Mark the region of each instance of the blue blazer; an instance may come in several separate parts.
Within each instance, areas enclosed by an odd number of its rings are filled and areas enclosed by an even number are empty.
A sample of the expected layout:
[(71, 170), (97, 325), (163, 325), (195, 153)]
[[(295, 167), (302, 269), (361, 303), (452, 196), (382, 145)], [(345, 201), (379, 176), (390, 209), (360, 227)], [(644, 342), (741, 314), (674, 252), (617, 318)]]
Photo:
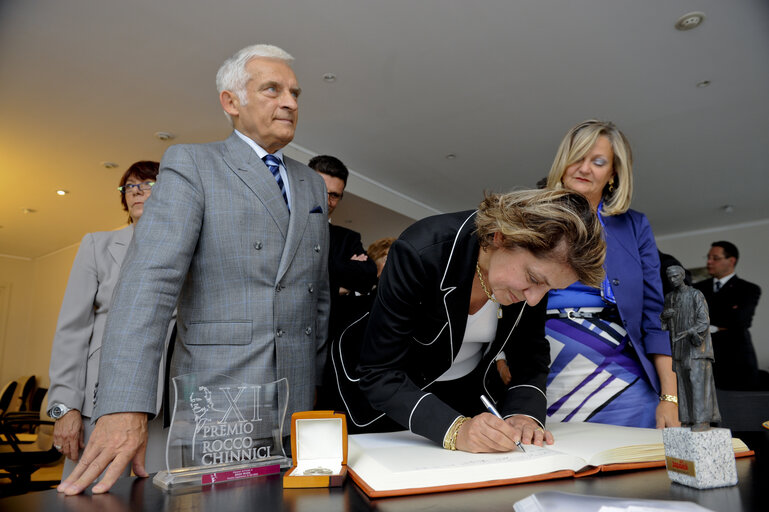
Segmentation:
[(603, 217), (607, 247), (605, 269), (615, 295), (620, 316), (645, 373), (656, 392), (660, 393), (660, 385), (656, 370), (650, 358), (651, 354), (671, 355), (671, 349), (669, 335), (661, 329), (660, 316), (664, 303), (660, 273), (660, 264), (658, 251), (650, 225), (646, 216), (636, 210), (628, 210), (625, 214)]

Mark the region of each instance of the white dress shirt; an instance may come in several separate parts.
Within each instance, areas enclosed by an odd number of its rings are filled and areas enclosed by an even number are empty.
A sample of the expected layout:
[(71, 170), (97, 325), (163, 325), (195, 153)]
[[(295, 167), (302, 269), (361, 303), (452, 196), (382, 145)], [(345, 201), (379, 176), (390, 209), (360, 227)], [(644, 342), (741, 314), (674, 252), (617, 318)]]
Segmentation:
[[(280, 160), (279, 171), (285, 187), (287, 203), (291, 205), (291, 200), (290, 183), (288, 179), (287, 172), (283, 159), (282, 150), (280, 150), (271, 154)], [(257, 154), (260, 159), (263, 159), (266, 155), (270, 154), (254, 141), (237, 130), (233, 131), (252, 148)]]

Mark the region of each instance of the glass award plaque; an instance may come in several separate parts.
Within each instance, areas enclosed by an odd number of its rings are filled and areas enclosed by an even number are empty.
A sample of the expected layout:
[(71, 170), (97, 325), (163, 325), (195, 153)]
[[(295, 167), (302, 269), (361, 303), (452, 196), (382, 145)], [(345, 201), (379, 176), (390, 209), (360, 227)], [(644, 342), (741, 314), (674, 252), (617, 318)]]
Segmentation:
[(166, 449), (166, 470), (158, 472), (153, 480), (154, 484), (169, 491), (178, 487), (211, 485), (219, 482), (277, 473), (291, 465), (291, 460), (286, 456), (283, 446), (283, 429), (289, 394), (287, 378), (267, 383), (245, 383), (221, 374), (197, 372), (178, 376), (172, 379), (174, 401)]

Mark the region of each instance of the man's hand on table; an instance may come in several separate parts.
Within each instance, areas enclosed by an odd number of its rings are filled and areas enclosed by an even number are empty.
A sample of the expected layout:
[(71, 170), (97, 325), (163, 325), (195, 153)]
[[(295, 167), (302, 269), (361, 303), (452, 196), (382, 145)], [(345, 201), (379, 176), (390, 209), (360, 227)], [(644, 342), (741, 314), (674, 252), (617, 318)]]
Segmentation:
[(92, 492), (96, 494), (107, 492), (121, 475), (128, 464), (132, 462), (135, 475), (142, 477), (148, 476), (144, 466), (147, 437), (147, 414), (140, 412), (127, 412), (104, 415), (98, 419), (94, 430), (79, 462), (69, 477), (58, 486), (57, 490), (68, 495), (80, 494), (104, 472), (102, 480), (93, 487)]

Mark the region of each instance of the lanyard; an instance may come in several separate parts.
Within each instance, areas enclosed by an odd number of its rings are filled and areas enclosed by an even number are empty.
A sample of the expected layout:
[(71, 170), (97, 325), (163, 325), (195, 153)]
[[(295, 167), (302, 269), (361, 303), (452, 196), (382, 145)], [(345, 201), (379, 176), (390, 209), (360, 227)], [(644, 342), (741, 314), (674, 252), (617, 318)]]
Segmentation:
[[(600, 292), (601, 290), (601, 296), (604, 301), (610, 304), (616, 304), (616, 301), (613, 290), (609, 281), (608, 274), (606, 274), (606, 268), (604, 264), (605, 276), (601, 285)], [(597, 215), (600, 223), (605, 233), (605, 224), (603, 219), (602, 212), (603, 200), (600, 201), (597, 211)]]

